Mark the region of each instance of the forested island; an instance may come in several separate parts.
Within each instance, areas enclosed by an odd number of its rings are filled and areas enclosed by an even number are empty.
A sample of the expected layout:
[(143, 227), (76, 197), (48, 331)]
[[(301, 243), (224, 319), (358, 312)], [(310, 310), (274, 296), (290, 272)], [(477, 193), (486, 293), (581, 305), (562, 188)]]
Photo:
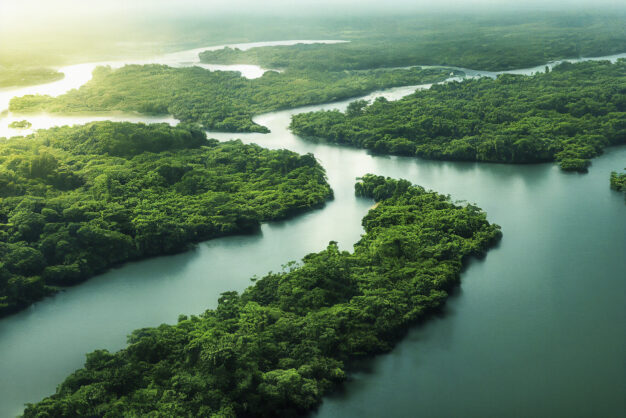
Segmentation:
[(290, 71), (283, 73), (269, 71), (259, 78), (250, 80), (243, 77), (238, 72), (209, 71), (199, 67), (183, 68), (174, 68), (162, 65), (129, 65), (116, 70), (107, 67), (99, 67), (94, 71), (93, 79), (80, 88), (55, 98), (48, 96), (27, 96), (11, 99), (10, 110), (17, 113), (47, 111), (45, 112), (134, 111), (149, 114), (170, 114), (183, 122), (200, 124), (205, 129), (236, 132), (268, 132), (267, 128), (254, 123), (251, 117), (260, 113), (312, 104), (324, 103), (357, 96), (381, 88), (443, 81), (449, 76), (451, 69), (408, 69), (337, 72), (303, 71)]
[(53, 128), (39, 131), (27, 137), (0, 141), (0, 316), (17, 311), (63, 287), (73, 285), (126, 261), (183, 251), (193, 243), (221, 236), (256, 231), (263, 221), (281, 219), (321, 205), (332, 196), (324, 171), (312, 155), (300, 155), (284, 150), (273, 151), (235, 141), (219, 143), (195, 128), (179, 125), (94, 122), (82, 126)]
[(332, 142), (366, 148), (378, 153), (414, 156), (431, 159), (512, 163), (525, 163), (557, 161), (563, 170), (586, 171), (591, 159), (602, 153), (604, 147), (626, 143), (626, 59), (613, 64), (607, 61), (596, 62), (564, 63), (549, 71), (531, 76), (504, 74), (495, 79), (483, 78), (434, 85), (431, 89), (419, 91), (398, 101), (390, 102), (381, 97), (370, 104), (361, 100), (351, 103), (346, 112), (322, 111), (293, 115), (290, 128), (299, 135), (322, 138)]
[(8, 127), (14, 129), (26, 129), (32, 127), (32, 124), (27, 120), (22, 120), (20, 121), (14, 121), (8, 124)]
[[(508, 16), (421, 16), (382, 18), (360, 24), (356, 18), (354, 22), (337, 24), (345, 30), (337, 32), (338, 39), (348, 39), (349, 43), (330, 45), (303, 45), (253, 48), (245, 51), (230, 49), (202, 52), (201, 57), (203, 62), (225, 64), (257, 64), (267, 68), (282, 68), (333, 71), (421, 65), (444, 65), (495, 71), (531, 67), (559, 59), (609, 55), (624, 52), (626, 40), (622, 16), (601, 16), (562, 13), (557, 15), (547, 13), (542, 15)], [(327, 28), (328, 33), (333, 33), (333, 29)]]
[(2, 67), (0, 64), (0, 88), (18, 86), (34, 85), (47, 83), (59, 80), (64, 78), (64, 74), (54, 69), (39, 67), (34, 68), (19, 66)]
[(87, 355), (85, 366), (72, 374), (58, 387), (56, 394), (26, 408), (24, 417), (57, 416), (293, 416), (312, 410), (321, 402), (321, 397), (346, 379), (346, 364), (351, 360), (389, 351), (410, 326), (444, 303), (450, 289), (458, 283), (463, 263), (469, 256), (483, 256), (501, 237), (500, 227), (485, 220), (487, 215), (474, 205), (456, 206), (445, 196), (412, 185), (407, 181), (367, 175), (356, 186), (357, 195), (374, 198), (379, 204), (363, 218), (365, 233), (352, 252), (340, 251), (333, 241), (321, 252), (307, 255), (300, 264), (290, 264), (288, 270), (263, 277), (241, 294), (234, 292), (222, 293), (216, 310), (209, 310), (198, 316), (180, 316), (177, 324), (136, 330), (128, 338), (128, 347), (114, 354), (102, 349)]
[(626, 192), (626, 173), (623, 173), (611, 172), (610, 179), (610, 187), (615, 190), (617, 191), (621, 191)]

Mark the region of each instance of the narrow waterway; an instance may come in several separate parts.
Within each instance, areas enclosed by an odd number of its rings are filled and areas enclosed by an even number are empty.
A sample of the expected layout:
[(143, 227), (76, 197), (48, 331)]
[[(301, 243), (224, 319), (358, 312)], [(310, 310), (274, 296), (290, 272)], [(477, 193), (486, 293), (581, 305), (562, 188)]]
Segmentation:
[[(121, 349), (131, 329), (175, 322), (179, 314), (196, 314), (214, 306), (221, 291), (241, 290), (250, 284), (249, 277), (279, 270), (283, 264), (324, 248), (331, 239), (339, 242), (341, 248), (350, 250), (362, 232), (360, 221), (373, 202), (353, 196), (355, 178), (369, 172), (403, 179), (479, 205), (488, 212), (490, 220), (501, 225), (505, 236), (500, 245), (483, 260), (472, 262), (463, 274), (462, 285), (448, 303), (444, 313), (412, 331), (394, 351), (364, 364), (340, 393), (327, 398), (317, 414), (321, 417), (389, 417), (623, 416), (626, 375), (623, 356), (626, 351), (626, 208), (623, 195), (608, 189), (609, 171), (622, 169), (626, 162), (626, 147), (615, 148), (594, 160), (588, 175), (562, 173), (554, 164), (516, 165), (439, 162), (400, 157), (372, 156), (365, 151), (303, 140), (286, 130), (292, 113), (329, 108), (345, 109), (349, 101), (265, 114), (254, 119), (272, 130), (272, 134), (208, 134), (221, 140), (237, 138), (271, 148), (286, 148), (300, 153), (313, 152), (326, 170), (336, 198), (323, 208), (287, 221), (263, 224), (260, 234), (207, 241), (188, 253), (127, 264), (45, 300), (20, 313), (0, 321), (0, 417), (19, 415), (25, 402), (34, 402), (54, 392), (56, 385), (84, 362), (84, 354), (98, 348)], [(396, 100), (419, 86), (411, 86), (370, 94)]]
[[(62, 67), (57, 70), (64, 74), (64, 78), (54, 82), (40, 85), (12, 88), (0, 88), (0, 138), (29, 134), (38, 129), (44, 129), (56, 126), (80, 124), (95, 120), (108, 120), (137, 122), (142, 120), (148, 123), (164, 122), (172, 124), (178, 123), (175, 119), (168, 117), (149, 117), (133, 113), (97, 114), (89, 116), (84, 114), (78, 115), (14, 115), (8, 111), (10, 98), (38, 94), (55, 97), (82, 86), (91, 79), (93, 70), (98, 66), (109, 66), (113, 68), (118, 68), (130, 64), (161, 64), (173, 67), (184, 67), (197, 66), (213, 71), (237, 71), (244, 77), (251, 79), (260, 77), (268, 70), (256, 65), (243, 65), (239, 64), (227, 65), (201, 63), (198, 54), (203, 51), (213, 51), (225, 48), (234, 48), (245, 50), (256, 47), (273, 46), (286, 46), (298, 44), (333, 44), (347, 42), (340, 40), (287, 40), (285, 41), (274, 41), (231, 44), (203, 47), (166, 54), (147, 59), (83, 63)], [(21, 129), (9, 128), (9, 123), (26, 119), (33, 124), (27, 129)]]

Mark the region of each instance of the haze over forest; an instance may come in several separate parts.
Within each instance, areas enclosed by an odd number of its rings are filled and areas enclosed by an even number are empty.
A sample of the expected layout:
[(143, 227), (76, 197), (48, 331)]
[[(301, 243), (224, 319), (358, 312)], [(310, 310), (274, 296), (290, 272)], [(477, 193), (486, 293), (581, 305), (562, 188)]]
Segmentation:
[[(279, 39), (284, 33), (279, 27), (296, 19), (308, 21), (323, 17), (334, 24), (328, 25), (325, 30), (357, 23), (359, 19), (385, 19), (409, 14), (426, 26), (450, 15), (466, 15), (468, 19), (489, 19), (491, 15), (506, 14), (510, 18), (519, 12), (539, 16), (543, 14), (612, 14), (615, 19), (623, 18), (624, 4), (621, 0), (602, 0), (591, 2), (584, 0), (519, 1), (509, 0), (446, 0), (434, 2), (423, 0), (395, 0), (383, 2), (371, 0), (305, 0), (301, 1), (283, 0), (258, 1), (252, 0), (214, 1), (184, 0), (173, 2), (166, 0), (105, 1), (57, 0), (21, 0), (0, 2), (0, 61), (9, 59), (9, 53), (25, 55), (25, 50), (42, 52), (40, 59), (59, 60), (58, 55), (88, 46), (105, 55), (111, 55), (111, 43), (122, 49), (132, 43), (144, 48), (152, 46), (156, 52), (166, 44), (179, 44), (185, 42), (218, 41), (231, 38), (250, 39), (263, 28), (269, 37)], [(314, 31), (311, 26), (300, 27), (300, 35), (315, 34), (322, 35), (324, 31)]]

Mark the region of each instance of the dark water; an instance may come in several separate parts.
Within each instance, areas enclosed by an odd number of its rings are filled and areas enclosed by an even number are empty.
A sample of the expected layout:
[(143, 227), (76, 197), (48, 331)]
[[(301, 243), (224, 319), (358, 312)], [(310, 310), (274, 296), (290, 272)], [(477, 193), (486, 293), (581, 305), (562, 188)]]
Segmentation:
[[(321, 417), (485, 417), (508, 416), (533, 417), (608, 417), (624, 415), (626, 386), (626, 208), (623, 195), (609, 190), (609, 172), (626, 166), (626, 147), (612, 149), (594, 161), (588, 175), (566, 174), (550, 163), (524, 166), (423, 161), (409, 158), (372, 156), (363, 151), (304, 141), (285, 130), (291, 114), (305, 109), (261, 115), (256, 121), (271, 128), (272, 134), (236, 135), (244, 140), (272, 148), (288, 148), (300, 153), (313, 152), (326, 169), (336, 198), (324, 208), (285, 222), (265, 224), (258, 235), (214, 240), (199, 245), (195, 251), (126, 265), (39, 303), (22, 313), (0, 321), (0, 417), (19, 414), (24, 402), (34, 402), (51, 393), (67, 374), (82, 365), (85, 353), (101, 347), (114, 351), (124, 346), (126, 335), (135, 328), (175, 322), (179, 313), (194, 314), (214, 306), (220, 292), (247, 287), (251, 276), (279, 270), (284, 263), (325, 247), (330, 240), (335, 240), (348, 250), (363, 232), (359, 222), (373, 202), (353, 196), (354, 178), (369, 172), (404, 179), (479, 205), (488, 212), (490, 220), (503, 226), (504, 239), (484, 260), (472, 262), (464, 274), (461, 288), (450, 300), (443, 315), (414, 330), (393, 352), (367, 363), (367, 370), (355, 373), (343, 392), (327, 398), (317, 414)], [(404, 94), (402, 88), (386, 93), (391, 98)], [(345, 103), (308, 108), (344, 107)], [(233, 134), (210, 134), (226, 140)]]
[[(626, 416), (626, 209), (623, 196), (607, 189), (608, 172), (626, 164), (626, 150), (622, 147), (597, 160), (588, 175), (567, 175), (550, 166), (468, 168), (464, 179), (452, 187), (440, 186), (454, 196), (468, 195), (489, 213), (489, 218), (503, 226), (504, 238), (499, 247), (491, 251), (484, 261), (473, 262), (463, 276), (462, 288), (449, 302), (443, 315), (414, 330), (391, 354), (380, 357), (369, 363), (369, 370), (355, 374), (343, 392), (326, 400), (319, 412), (318, 417), (356, 416), (361, 417), (621, 417)], [(434, 187), (438, 180), (417, 176), (411, 179)], [(482, 175), (487, 171), (492, 172), (487, 180)]]

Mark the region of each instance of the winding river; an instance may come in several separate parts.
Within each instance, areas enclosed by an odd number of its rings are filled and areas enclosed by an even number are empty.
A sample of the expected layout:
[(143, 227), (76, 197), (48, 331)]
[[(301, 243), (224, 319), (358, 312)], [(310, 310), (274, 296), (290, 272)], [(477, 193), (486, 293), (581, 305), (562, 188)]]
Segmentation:
[[(84, 354), (100, 347), (114, 351), (124, 347), (126, 336), (132, 329), (175, 322), (179, 314), (196, 314), (215, 306), (219, 292), (247, 287), (252, 276), (280, 270), (283, 264), (324, 248), (330, 240), (338, 241), (341, 248), (350, 250), (362, 232), (360, 221), (373, 202), (353, 196), (354, 179), (368, 172), (399, 178), (475, 203), (487, 211), (491, 221), (501, 224), (505, 238), (482, 260), (473, 260), (463, 274), (462, 285), (449, 301), (441, 315), (414, 329), (391, 353), (363, 363), (340, 392), (326, 398), (317, 417), (462, 417), (555, 417), (622, 416), (625, 410), (626, 372), (624, 354), (626, 350), (626, 208), (623, 195), (608, 189), (609, 173), (626, 165), (626, 147), (613, 148), (594, 160), (588, 174), (566, 174), (552, 164), (514, 165), (427, 161), (413, 158), (374, 156), (365, 151), (303, 140), (287, 130), (291, 114), (320, 109), (345, 109), (349, 101), (264, 114), (255, 118), (255, 122), (270, 127), (272, 134), (230, 134), (209, 132), (209, 136), (222, 140), (237, 138), (271, 148), (286, 148), (300, 153), (313, 152), (325, 168), (336, 197), (323, 208), (286, 221), (263, 224), (259, 234), (217, 239), (199, 244), (194, 250), (182, 254), (129, 263), (43, 301), (0, 322), (0, 417), (19, 415), (25, 402), (34, 402), (54, 392), (56, 385), (84, 362)], [(392, 101), (424, 86), (408, 86), (369, 94), (368, 99), (383, 95)], [(86, 121), (42, 115), (37, 127)], [(171, 118), (148, 118), (138, 115), (114, 115), (116, 119), (177, 122)], [(172, 54), (166, 58), (185, 66), (194, 60)], [(81, 85), (66, 72), (64, 83)], [(3, 127), (18, 114), (0, 118)], [(49, 85), (28, 88), (45, 92)]]

